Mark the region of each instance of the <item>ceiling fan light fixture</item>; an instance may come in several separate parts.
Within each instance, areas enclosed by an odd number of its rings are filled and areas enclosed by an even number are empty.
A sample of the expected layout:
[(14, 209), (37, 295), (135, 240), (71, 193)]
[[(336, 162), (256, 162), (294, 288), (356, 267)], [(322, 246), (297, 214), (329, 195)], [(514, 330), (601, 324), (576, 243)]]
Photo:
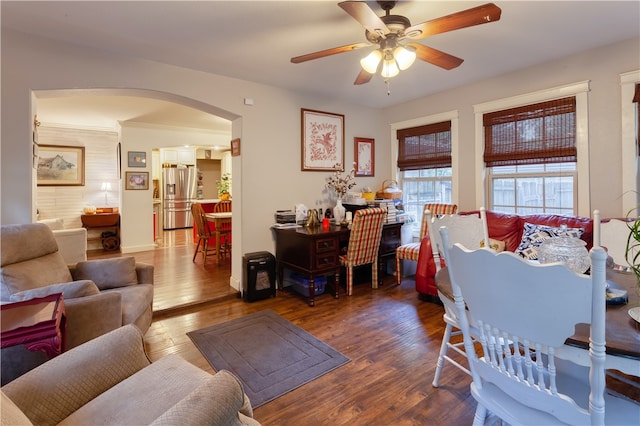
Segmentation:
[(385, 78), (390, 78), (395, 76), (399, 74), (399, 70), (395, 60), (392, 55), (387, 55), (383, 63), (382, 67), (381, 76)]
[(382, 59), (382, 53), (376, 49), (369, 54), (365, 57), (361, 59), (360, 63), (363, 69), (370, 74), (375, 74), (379, 64)]
[(404, 71), (410, 67), (414, 62), (416, 58), (416, 49), (411, 46), (403, 46), (399, 45), (394, 51), (393, 55), (398, 65), (399, 69)]

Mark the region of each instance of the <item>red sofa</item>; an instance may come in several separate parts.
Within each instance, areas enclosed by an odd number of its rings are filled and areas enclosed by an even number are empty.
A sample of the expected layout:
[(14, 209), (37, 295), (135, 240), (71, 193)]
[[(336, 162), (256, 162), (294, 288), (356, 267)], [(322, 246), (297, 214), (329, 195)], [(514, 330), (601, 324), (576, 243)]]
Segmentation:
[[(518, 247), (521, 241), (525, 222), (540, 225), (559, 227), (564, 224), (570, 228), (581, 228), (585, 231), (580, 238), (586, 242), (588, 251), (592, 246), (593, 238), (593, 222), (592, 218), (562, 216), (550, 214), (528, 215), (522, 216), (486, 211), (489, 237), (498, 240), (505, 242), (505, 250), (514, 252)], [(419, 257), (416, 270), (416, 289), (422, 299), (434, 301), (438, 301), (437, 289), (435, 283), (436, 268), (433, 258), (429, 236), (427, 235), (421, 242)], [(479, 215), (479, 211), (461, 212), (460, 215), (471, 214)]]

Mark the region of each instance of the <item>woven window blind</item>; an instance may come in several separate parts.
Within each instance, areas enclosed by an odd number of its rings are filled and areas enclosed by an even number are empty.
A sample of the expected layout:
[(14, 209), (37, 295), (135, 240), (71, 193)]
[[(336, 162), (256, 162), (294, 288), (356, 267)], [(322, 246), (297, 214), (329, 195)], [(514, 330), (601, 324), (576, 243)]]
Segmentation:
[(397, 136), (399, 141), (398, 160), (398, 167), (401, 171), (449, 167), (451, 166), (451, 121), (436, 123), (417, 127), (397, 130)]
[(636, 142), (638, 146), (638, 152), (640, 156), (640, 83), (635, 84), (635, 90), (634, 95), (633, 102), (637, 104), (636, 109), (637, 118), (636, 123)]
[(577, 158), (576, 139), (575, 97), (560, 99), (484, 114), (483, 119), (485, 134), (485, 141), (484, 160), (487, 167), (564, 162), (575, 162)]

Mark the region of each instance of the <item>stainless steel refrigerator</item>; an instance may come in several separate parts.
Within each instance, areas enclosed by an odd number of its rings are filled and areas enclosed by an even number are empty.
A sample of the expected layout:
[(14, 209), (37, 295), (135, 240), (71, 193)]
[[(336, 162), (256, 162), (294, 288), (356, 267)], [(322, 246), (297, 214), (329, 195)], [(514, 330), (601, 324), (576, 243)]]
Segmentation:
[(191, 211), (191, 205), (196, 196), (197, 173), (195, 167), (173, 167), (171, 168), (163, 168), (163, 196), (164, 218), (164, 229), (175, 229), (193, 227)]

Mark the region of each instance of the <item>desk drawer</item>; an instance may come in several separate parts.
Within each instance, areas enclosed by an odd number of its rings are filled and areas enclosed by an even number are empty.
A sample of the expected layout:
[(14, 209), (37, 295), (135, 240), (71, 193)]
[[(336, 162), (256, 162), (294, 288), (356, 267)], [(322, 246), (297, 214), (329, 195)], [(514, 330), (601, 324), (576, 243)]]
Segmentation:
[(401, 238), (401, 228), (396, 226), (392, 227), (383, 228), (382, 237), (383, 240), (400, 240)]
[(336, 238), (327, 238), (323, 239), (315, 240), (316, 253), (334, 252), (337, 251), (338, 244)]
[(325, 254), (318, 254), (316, 257), (316, 263), (315, 268), (322, 268), (333, 267), (337, 266), (338, 259), (336, 253), (329, 253)]
[(401, 245), (401, 231), (400, 227), (395, 226), (393, 227), (389, 227), (383, 228), (379, 252), (382, 254), (388, 253), (395, 252), (396, 248)]

